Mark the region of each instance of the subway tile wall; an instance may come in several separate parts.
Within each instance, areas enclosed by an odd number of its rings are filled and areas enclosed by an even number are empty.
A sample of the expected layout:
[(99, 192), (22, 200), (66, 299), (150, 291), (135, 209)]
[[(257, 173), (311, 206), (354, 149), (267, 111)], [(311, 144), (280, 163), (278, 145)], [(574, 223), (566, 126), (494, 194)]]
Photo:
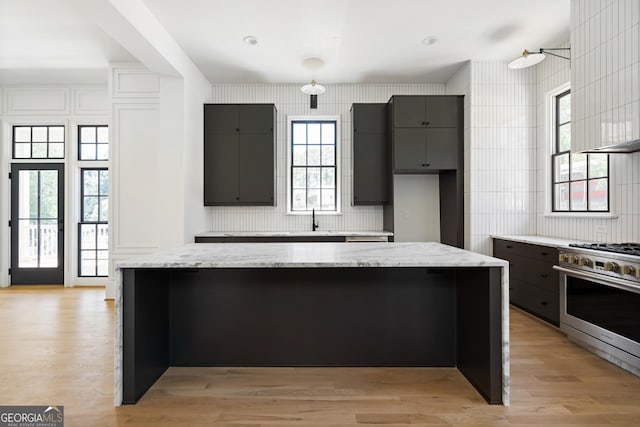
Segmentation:
[(640, 103), (639, 71), (640, 43), (639, 25), (640, 17), (640, 1), (636, 0), (572, 0), (571, 43), (573, 60), (570, 68), (566, 62), (555, 61), (550, 58), (539, 65), (538, 94), (539, 101), (538, 114), (538, 205), (537, 234), (580, 240), (606, 242), (640, 242), (640, 153), (610, 155), (610, 201), (613, 218), (581, 217), (560, 217), (550, 216), (550, 162), (549, 157), (551, 141), (548, 125), (548, 100), (550, 91), (571, 80), (572, 92), (573, 137), (572, 144), (579, 150), (628, 141), (639, 137)]
[(318, 110), (309, 109), (309, 97), (300, 92), (300, 85), (296, 84), (224, 84), (212, 86), (212, 103), (275, 103), (277, 110), (277, 162), (276, 185), (277, 207), (210, 207), (211, 223), (211, 230), (218, 231), (307, 231), (311, 226), (309, 216), (287, 215), (286, 193), (287, 143), (286, 121), (288, 115), (339, 115), (341, 119), (341, 166), (340, 181), (342, 214), (338, 215), (323, 215), (318, 218), (320, 230), (343, 231), (381, 231), (383, 227), (382, 207), (351, 206), (351, 177), (351, 119), (350, 108), (353, 103), (374, 103), (387, 102), (392, 95), (436, 95), (445, 93), (445, 86), (441, 84), (337, 84), (325, 85), (327, 89), (326, 93), (318, 97)]

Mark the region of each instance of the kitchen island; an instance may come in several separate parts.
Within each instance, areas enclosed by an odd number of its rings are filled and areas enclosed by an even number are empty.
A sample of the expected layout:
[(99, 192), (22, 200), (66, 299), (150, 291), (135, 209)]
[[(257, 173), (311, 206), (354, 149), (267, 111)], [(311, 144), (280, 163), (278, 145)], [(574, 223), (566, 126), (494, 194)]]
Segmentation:
[(489, 403), (509, 405), (508, 264), (504, 261), (438, 243), (295, 243), (207, 244), (201, 242), (118, 263), (116, 293), (115, 404), (136, 403), (169, 366), (413, 366), (456, 367)]

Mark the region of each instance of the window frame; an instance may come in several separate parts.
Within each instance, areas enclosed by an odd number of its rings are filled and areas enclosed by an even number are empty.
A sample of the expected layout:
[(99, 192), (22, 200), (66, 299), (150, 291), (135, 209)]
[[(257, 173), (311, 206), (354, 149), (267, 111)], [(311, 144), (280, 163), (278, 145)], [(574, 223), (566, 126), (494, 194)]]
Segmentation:
[[(11, 124), (11, 161), (63, 161), (66, 159), (67, 141), (67, 127), (63, 124), (39, 123), (32, 124), (28, 123), (21, 124)], [(33, 142), (33, 128), (46, 128), (47, 137), (45, 142)], [(30, 137), (28, 142), (16, 141), (16, 130), (19, 128), (30, 128)], [(16, 144), (29, 144), (29, 157), (16, 157)], [(46, 157), (33, 157), (33, 144), (46, 144)], [(50, 128), (62, 128), (63, 141), (50, 141)], [(50, 157), (50, 144), (62, 144), (62, 157)]]
[[(108, 200), (110, 197), (109, 189), (105, 195), (101, 194), (100, 189), (100, 171), (106, 171), (109, 175), (109, 187), (111, 184), (111, 178), (108, 167), (103, 167), (80, 167), (80, 215), (78, 223), (78, 264), (77, 273), (79, 278), (104, 277), (109, 277), (109, 269), (108, 265), (109, 259), (109, 243), (106, 249), (99, 249), (97, 235), (99, 227), (102, 225), (107, 227), (107, 234), (109, 229), (109, 220), (108, 216), (105, 221), (101, 217), (101, 200), (105, 198)], [(84, 201), (85, 197), (98, 197), (98, 221), (85, 221)], [(85, 172), (90, 171), (98, 171), (98, 195), (85, 196)], [(96, 233), (95, 249), (83, 249), (82, 242), (82, 228), (87, 225), (91, 225), (95, 227)], [(83, 252), (95, 252), (95, 274), (91, 275), (83, 274), (82, 264), (83, 258), (82, 256)], [(103, 275), (98, 275), (98, 256), (100, 252), (106, 252), (107, 256), (107, 272)]]
[[(342, 215), (341, 178), (342, 169), (341, 162), (341, 123), (340, 116), (314, 116), (287, 116), (287, 170), (286, 174), (287, 180), (287, 192), (286, 196), (287, 202), (287, 215), (312, 215), (312, 209), (304, 210), (293, 210), (293, 124), (301, 122), (310, 123), (325, 123), (330, 122), (335, 124), (335, 165), (333, 167), (335, 171), (335, 210), (327, 210), (315, 209), (315, 215)], [(302, 166), (306, 168), (315, 166)], [(316, 166), (321, 168), (323, 166)]]
[[(610, 214), (611, 210), (611, 192), (610, 157), (606, 154), (606, 175), (591, 178), (591, 168), (592, 154), (588, 153), (583, 153), (586, 157), (586, 174), (584, 178), (577, 179), (573, 178), (573, 155), (578, 154), (571, 151), (571, 148), (560, 152), (560, 131), (563, 126), (571, 126), (571, 118), (565, 122), (560, 123), (560, 110), (559, 105), (563, 97), (571, 94), (571, 90), (568, 86), (557, 91), (551, 95), (552, 100), (551, 103), (553, 109), (552, 120), (552, 150), (550, 158), (551, 176), (551, 214)], [(590, 209), (590, 202), (589, 183), (599, 179), (607, 179), (607, 202), (606, 209)], [(572, 209), (573, 200), (571, 196), (571, 188), (573, 183), (578, 183), (583, 181), (586, 187), (585, 196), (586, 209)], [(567, 184), (569, 189), (568, 205), (568, 209), (559, 209), (556, 205), (556, 188), (558, 184)], [(562, 156), (568, 156), (568, 180), (561, 180), (556, 177), (556, 159)], [(600, 156), (603, 154), (596, 154)]]
[[(107, 128), (107, 136), (109, 131), (109, 126), (104, 124), (78, 124), (77, 127), (77, 160), (83, 162), (85, 161), (90, 162), (105, 162), (109, 161), (109, 154), (110, 144), (109, 137), (107, 137), (107, 142), (99, 142), (97, 134), (98, 132), (98, 128)], [(82, 142), (82, 130), (85, 128), (94, 128), (96, 136), (96, 142)], [(95, 158), (90, 159), (82, 158), (82, 146), (93, 145), (95, 149)], [(98, 147), (101, 145), (105, 145), (107, 148), (107, 154), (106, 158), (98, 158)]]

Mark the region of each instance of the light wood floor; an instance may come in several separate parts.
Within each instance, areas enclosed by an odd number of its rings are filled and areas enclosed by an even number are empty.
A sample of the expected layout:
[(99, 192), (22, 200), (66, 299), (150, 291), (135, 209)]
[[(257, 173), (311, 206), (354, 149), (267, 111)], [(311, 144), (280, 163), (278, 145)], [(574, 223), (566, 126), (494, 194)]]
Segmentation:
[(65, 405), (65, 426), (266, 426), (270, 427), (357, 426), (375, 424), (388, 426), (471, 425), (523, 426), (612, 425), (640, 426), (640, 379), (569, 343), (560, 332), (514, 309), (511, 313), (511, 407), (489, 406), (455, 369), (395, 369), (377, 368), (333, 369), (253, 368), (231, 369), (209, 368), (171, 368), (137, 405), (113, 408), (113, 303), (103, 301), (104, 290), (87, 288), (14, 287), (0, 290), (0, 404)]

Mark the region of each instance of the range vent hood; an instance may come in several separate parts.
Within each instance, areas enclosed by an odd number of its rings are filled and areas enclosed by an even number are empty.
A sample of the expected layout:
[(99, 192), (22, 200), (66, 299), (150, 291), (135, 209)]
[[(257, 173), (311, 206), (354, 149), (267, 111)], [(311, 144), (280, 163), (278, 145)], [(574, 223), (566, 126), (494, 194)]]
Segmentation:
[(606, 153), (610, 154), (627, 153), (631, 153), (635, 152), (640, 151), (640, 139), (636, 139), (631, 141), (619, 144), (606, 146), (582, 151), (584, 153)]

